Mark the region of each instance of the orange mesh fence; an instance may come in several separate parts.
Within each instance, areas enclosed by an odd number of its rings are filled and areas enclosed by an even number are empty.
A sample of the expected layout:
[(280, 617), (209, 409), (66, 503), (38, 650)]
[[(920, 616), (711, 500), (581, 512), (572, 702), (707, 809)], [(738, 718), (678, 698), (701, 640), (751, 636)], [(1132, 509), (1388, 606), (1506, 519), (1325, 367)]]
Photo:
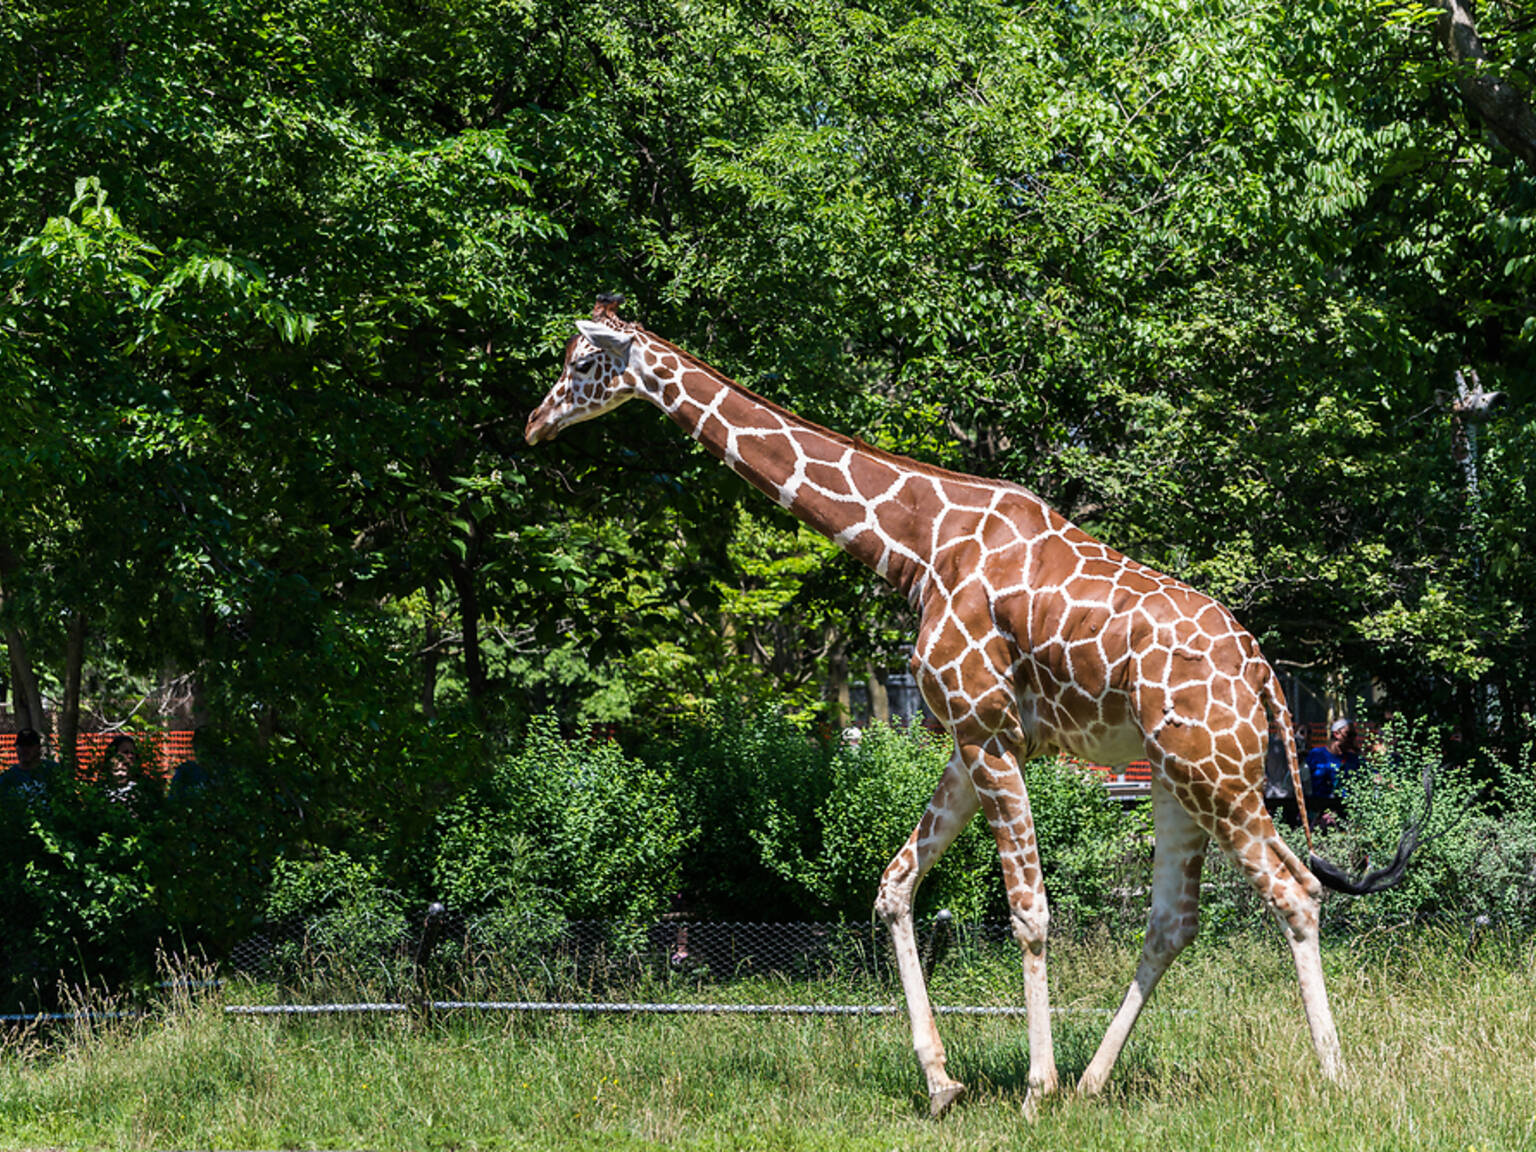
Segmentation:
[[(176, 766), (193, 758), (194, 733), (189, 730), (176, 731), (155, 731), (132, 735), (138, 745), (143, 769), (168, 778)], [(77, 735), (78, 776), (92, 780), (111, 743), (120, 733), (87, 732)], [(0, 769), (17, 764), (14, 733), (0, 733)]]
[(1151, 767), (1148, 761), (1136, 761), (1119, 768), (1085, 762), (1074, 759), (1071, 762), (1078, 767), (1102, 774), (1107, 783), (1123, 786), (1150, 787), (1151, 779)]

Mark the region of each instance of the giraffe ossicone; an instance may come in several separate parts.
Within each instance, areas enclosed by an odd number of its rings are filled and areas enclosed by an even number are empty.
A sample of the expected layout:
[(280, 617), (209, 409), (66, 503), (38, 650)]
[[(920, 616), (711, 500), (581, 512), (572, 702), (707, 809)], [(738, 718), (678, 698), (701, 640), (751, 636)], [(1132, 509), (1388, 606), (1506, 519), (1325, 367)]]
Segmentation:
[[(897, 456), (818, 426), (743, 388), (688, 353), (617, 315), (618, 297), (603, 296), (567, 347), (561, 376), (528, 421), (525, 436), (534, 445), (637, 396), (651, 402), (750, 483), (873, 569), (909, 599), (920, 619), (912, 666), (927, 705), (954, 740), (954, 752), (918, 825), (882, 875), (875, 908), (892, 934), (916, 1051), (936, 1116), (964, 1090), (948, 1073), (916, 943), (912, 899), (924, 875), (977, 812), (984, 814), (998, 846), (1015, 936), (1022, 945), (1030, 1058), (1026, 1114), (1057, 1088), (1046, 969), (1048, 907), (1023, 768), (1028, 759), (1054, 751), (1110, 765), (1150, 761), (1156, 852), (1148, 930), (1133, 981), (1078, 1085), (1084, 1093), (1102, 1089), (1145, 1002), (1171, 962), (1196, 934), (1200, 873), (1211, 838), (1232, 859), (1280, 922), (1293, 955), (1309, 1030), (1324, 1074), (1335, 1080), (1344, 1074), (1339, 1042), (1324, 987), (1318, 937), (1320, 881), (1358, 895), (1400, 880), (1417, 835), (1411, 828), (1392, 866), (1357, 880), (1312, 855), (1309, 868), (1277, 833), (1261, 798), (1269, 724), (1291, 731), (1286, 699), (1255, 641), (1220, 603), (1094, 540), (1021, 486), (952, 472)], [(1302, 793), (1293, 743), (1287, 739), (1294, 791)]]

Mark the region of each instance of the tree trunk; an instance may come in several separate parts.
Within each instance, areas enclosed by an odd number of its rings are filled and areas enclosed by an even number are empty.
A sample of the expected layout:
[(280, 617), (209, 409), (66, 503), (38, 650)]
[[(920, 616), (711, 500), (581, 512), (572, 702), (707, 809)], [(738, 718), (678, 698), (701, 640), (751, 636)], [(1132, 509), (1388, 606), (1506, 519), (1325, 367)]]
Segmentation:
[[(40, 691), (33, 666), (20, 627), (9, 620), (4, 626), (4, 637), (8, 655), (13, 702), (19, 726), (32, 728), (41, 733), (47, 731)], [(20, 557), (4, 543), (0, 543), (0, 611), (5, 607), (4, 581), (21, 567)]]
[(1463, 95), (1483, 123), (1501, 143), (1523, 161), (1532, 171), (1536, 171), (1536, 114), (1517, 87), (1487, 70), (1487, 58), (1475, 26), (1472, 0), (1439, 0), (1442, 12), (1437, 25), (1438, 38), (1447, 53), (1459, 66), (1458, 85)]
[(281, 726), (280, 717), (276, 707), (272, 705), (266, 705), (261, 710), (257, 719), (257, 740), (258, 746), (264, 749), (268, 747), (279, 731)]
[(81, 768), (77, 759), (80, 701), (86, 630), (86, 619), (83, 612), (77, 610), (70, 616), (66, 641), (64, 691), (58, 723), (59, 750), (61, 762), (77, 771)]
[(33, 728), (42, 734), (47, 729), (40, 691), (23, 636), (19, 628), (12, 624), (6, 624), (4, 631), (9, 660), (13, 704), (19, 727)]
[(480, 614), (476, 578), (471, 562), (449, 557), (450, 577), (459, 600), (465, 673), (468, 695), (472, 701), (479, 700), (485, 694), (486, 682), (479, 633)]

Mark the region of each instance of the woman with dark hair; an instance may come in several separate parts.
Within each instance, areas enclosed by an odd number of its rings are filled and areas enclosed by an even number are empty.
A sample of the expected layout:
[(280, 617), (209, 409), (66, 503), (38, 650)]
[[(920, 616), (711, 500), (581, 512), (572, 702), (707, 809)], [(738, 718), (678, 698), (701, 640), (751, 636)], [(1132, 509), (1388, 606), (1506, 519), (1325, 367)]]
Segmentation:
[(133, 804), (138, 796), (140, 778), (137, 741), (131, 736), (119, 733), (111, 742), (97, 772), (97, 782), (103, 787), (106, 798), (114, 803)]

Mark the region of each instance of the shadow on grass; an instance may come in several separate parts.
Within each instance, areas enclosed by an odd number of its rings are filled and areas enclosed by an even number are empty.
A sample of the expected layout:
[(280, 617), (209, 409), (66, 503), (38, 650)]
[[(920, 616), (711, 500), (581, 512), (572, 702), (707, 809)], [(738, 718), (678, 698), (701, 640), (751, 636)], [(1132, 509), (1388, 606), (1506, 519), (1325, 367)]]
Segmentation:
[[(968, 1087), (956, 1108), (1005, 1102), (1022, 1110), (1029, 1088), (1030, 1052), (1024, 1024), (1020, 1019), (1016, 1037), (961, 1040), (949, 1047), (949, 1070)], [(1095, 1100), (1114, 1107), (1178, 1096), (1199, 1084), (1198, 1072), (1159, 1057), (1156, 1041), (1138, 1043), (1134, 1035), (1118, 1060), (1108, 1084)], [(1076, 1084), (1090, 1062), (1109, 1020), (1107, 1016), (1078, 1021), (1063, 1017), (1053, 1020), (1055, 1058), (1061, 1088), (1057, 1101), (1075, 1096)], [(914, 1063), (910, 1066), (915, 1079), (887, 1078), (896, 1093), (910, 1093), (913, 1114), (926, 1117), (929, 1105)]]

